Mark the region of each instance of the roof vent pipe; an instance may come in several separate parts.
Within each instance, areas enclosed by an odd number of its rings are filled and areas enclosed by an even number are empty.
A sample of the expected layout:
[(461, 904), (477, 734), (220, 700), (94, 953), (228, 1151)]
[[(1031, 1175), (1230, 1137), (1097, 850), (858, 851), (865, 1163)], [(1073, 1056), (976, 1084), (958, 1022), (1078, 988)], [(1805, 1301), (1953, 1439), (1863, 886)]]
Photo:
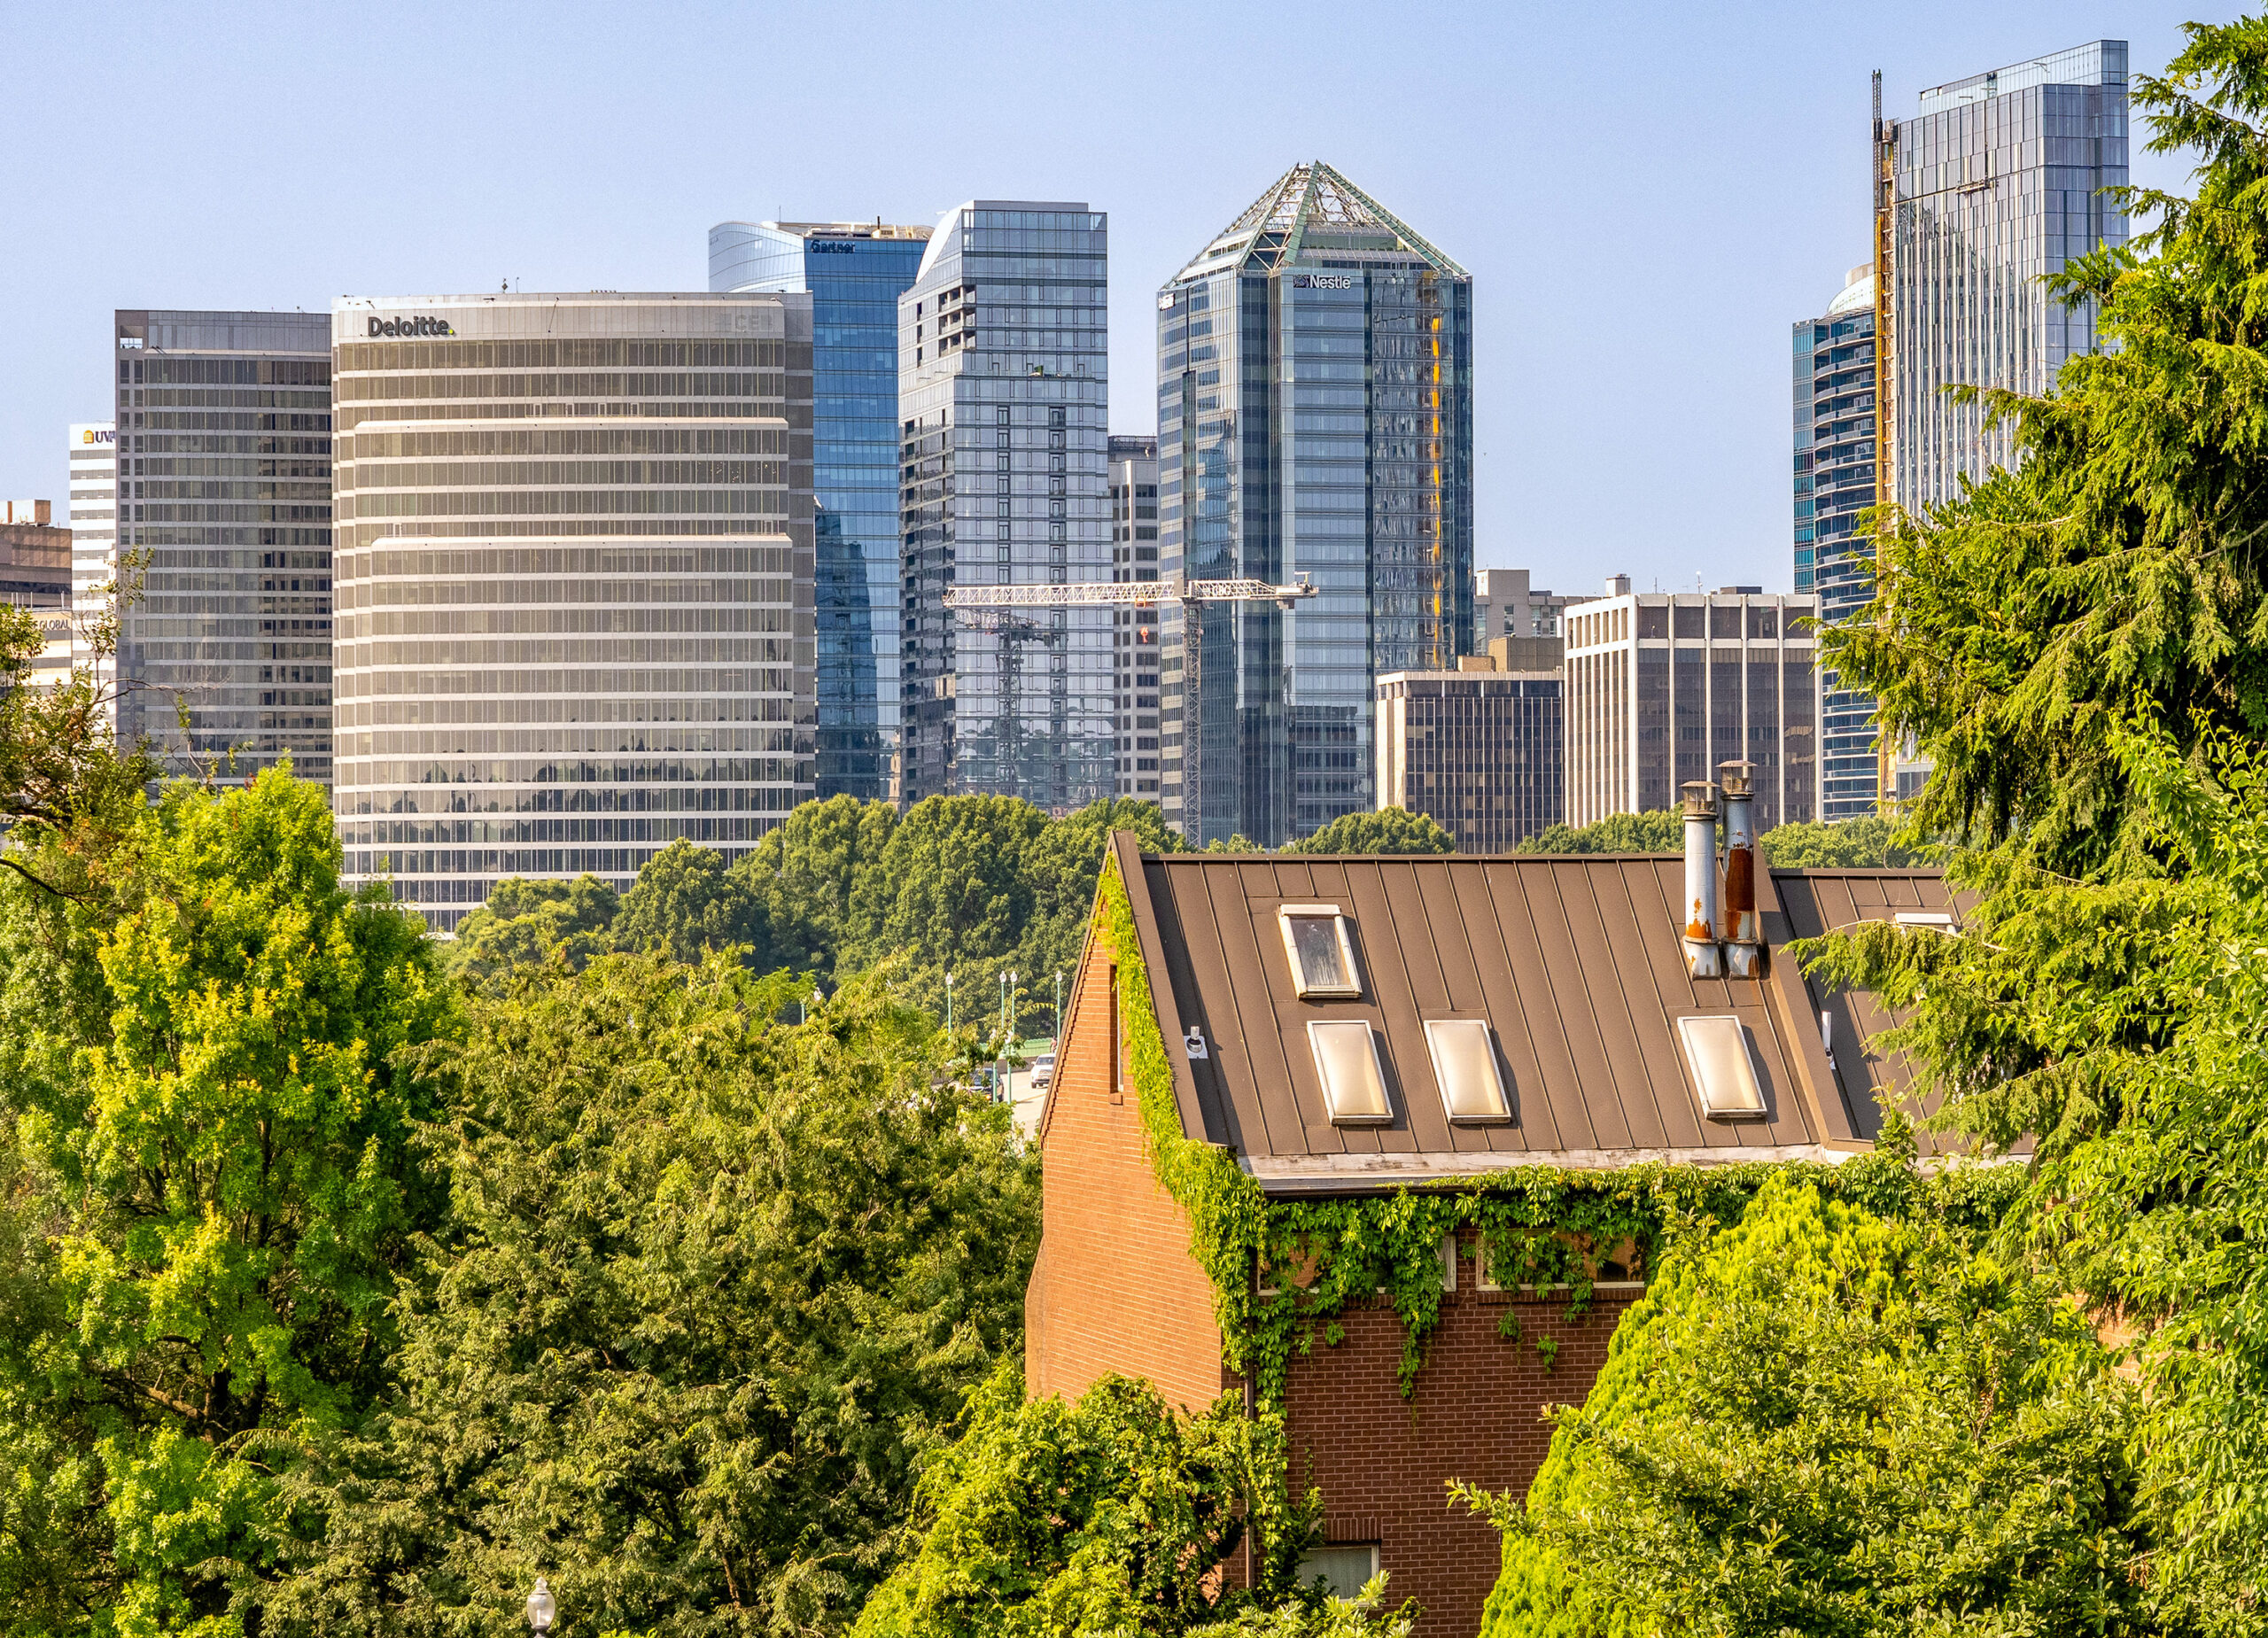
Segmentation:
[(1716, 850), (1716, 787), (1706, 781), (1690, 781), (1682, 785), (1685, 842), (1684, 889), (1689, 917), (1682, 931), (1683, 951), (1689, 975), (1698, 978), (1722, 977), (1722, 961), (1717, 938), (1720, 928)]
[(1726, 944), (1725, 956), (1728, 977), (1752, 978), (1759, 974), (1761, 943), (1755, 889), (1756, 848), (1751, 788), (1752, 764), (1733, 760), (1719, 765), (1724, 811), (1724, 857), (1722, 917), (1719, 925)]

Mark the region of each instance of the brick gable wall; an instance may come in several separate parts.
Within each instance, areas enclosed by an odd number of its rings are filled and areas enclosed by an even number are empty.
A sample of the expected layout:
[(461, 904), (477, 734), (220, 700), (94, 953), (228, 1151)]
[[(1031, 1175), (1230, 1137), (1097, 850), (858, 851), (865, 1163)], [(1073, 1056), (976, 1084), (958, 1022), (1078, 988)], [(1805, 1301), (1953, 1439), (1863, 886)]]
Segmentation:
[(1112, 965), (1102, 941), (1091, 939), (1076, 977), (1042, 1141), (1044, 1184), (1042, 1241), (1027, 1298), (1026, 1378), (1029, 1393), (1076, 1399), (1107, 1372), (1149, 1378), (1170, 1401), (1193, 1412), (1208, 1407), (1222, 1390), (1221, 1347), (1210, 1281), (1191, 1254), (1188, 1219), (1153, 1178), (1134, 1089), (1114, 1087)]
[[(1630, 1298), (1601, 1295), (1581, 1318), (1569, 1321), (1565, 1300), (1479, 1292), (1472, 1261), (1459, 1258), (1459, 1292), (1447, 1296), (1410, 1399), (1399, 1392), (1402, 1323), (1384, 1299), (1343, 1313), (1344, 1339), (1332, 1347), (1317, 1338), (1310, 1352), (1292, 1360), (1285, 1394), (1296, 1486), (1314, 1485), (1323, 1492), (1328, 1543), (1377, 1544), (1391, 1603), (1414, 1597), (1425, 1607), (1414, 1638), (1472, 1638), (1501, 1565), (1501, 1540), (1487, 1521), (1449, 1502), (1445, 1485), (1451, 1479), (1524, 1495), (1548, 1449), (1551, 1427), (1541, 1418), (1544, 1406), (1583, 1401), (1605, 1358), (1606, 1347)], [(1501, 1338), (1497, 1325), (1509, 1311), (1519, 1321), (1518, 1340)], [(1548, 1370), (1535, 1341), (1547, 1335), (1559, 1345)]]

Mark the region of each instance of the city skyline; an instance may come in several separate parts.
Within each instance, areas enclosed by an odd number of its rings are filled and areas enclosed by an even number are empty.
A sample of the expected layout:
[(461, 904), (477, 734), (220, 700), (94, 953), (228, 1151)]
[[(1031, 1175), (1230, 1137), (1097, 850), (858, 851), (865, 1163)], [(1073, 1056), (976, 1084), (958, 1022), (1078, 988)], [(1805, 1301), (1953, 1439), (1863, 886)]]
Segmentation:
[[(1247, 202), (1253, 176), (1320, 155), (1418, 222), (1470, 221), (1456, 248), (1476, 280), (1476, 563), (1533, 567), (1541, 584), (1589, 585), (1604, 565), (1668, 587), (1737, 579), (1787, 586), (1783, 327), (1865, 252), (1866, 74), (1884, 70), (1886, 113), (1909, 118), (1922, 89), (2096, 35), (2129, 39), (2137, 72), (2153, 71), (2178, 44), (2179, 8), (2143, 4), (2078, 19), (2041, 6), (1918, 10), (1884, 27), (1758, 8), (1703, 23), (1665, 16), (1639, 29), (1514, 9), (1464, 27), (1453, 61), (1418, 58), (1426, 7), (1341, 17), (1279, 40), (1260, 15), (1222, 19), (1207, 54), (1174, 54), (1177, 9), (1124, 9), (1078, 25), (1010, 7), (967, 43), (923, 43), (881, 16), (843, 20), (696, 7), (680, 15), (715, 43), (701, 61), (553, 12), (545, 30), (517, 29), (508, 14), (429, 14), (448, 47), (422, 62), (384, 164), (333, 190), (322, 144), (276, 150), (257, 180), (216, 163), (259, 98), (229, 99), (227, 85), (305, 58), (334, 64), (324, 113), (403, 95), (328, 19), (250, 21), (225, 10), (152, 21), (95, 51), (96, 35), (60, 19), (27, 16), (16, 29), (27, 94), (5, 113), (13, 216), (51, 223), (0, 276), (19, 314), (0, 350), (13, 391), (0, 409), (0, 490), (65, 497), (59, 429), (103, 416), (109, 313), (144, 305), (324, 311), (338, 294), (387, 289), (702, 289), (699, 234), (723, 218), (928, 222), (967, 195), (1085, 198), (1113, 217), (1112, 433), (1153, 431), (1146, 304), (1196, 240)], [(707, 88), (755, 50), (838, 59), (854, 32), (870, 94), (858, 126), (815, 117), (831, 87), (788, 89), (788, 112), (744, 139), (716, 129)], [(1627, 458), (1600, 435), (1633, 373), (1708, 397), (1674, 446), (1649, 454), (1647, 484), (1619, 508)], [(1358, 100), (1309, 97), (1301, 76), (1358, 63), (1426, 80), (1427, 124), (1363, 115)], [(116, 141), (147, 145), (161, 126), (176, 163), (128, 167), (90, 205), (78, 109), (99, 93)], [(1233, 75), (1239, 103), (1199, 162), (1161, 178), (1141, 156), (1192, 108), (1218, 108)], [(604, 77), (605, 111), (553, 145), (510, 140), (557, 95), (591, 89)], [(1014, 105), (954, 114), (953, 141), (930, 140), (959, 72), (1016, 77)], [(1700, 120), (1723, 164), (1667, 167), (1658, 156)], [(1676, 326), (1627, 323), (1670, 280), (1688, 304)], [(312, 234), (292, 181), (339, 204)], [(2136, 153), (2137, 183), (2179, 186), (2169, 162)], [(1277, 70), (1254, 82), (1233, 65), (1265, 40)], [(190, 117), (172, 82), (205, 87)]]

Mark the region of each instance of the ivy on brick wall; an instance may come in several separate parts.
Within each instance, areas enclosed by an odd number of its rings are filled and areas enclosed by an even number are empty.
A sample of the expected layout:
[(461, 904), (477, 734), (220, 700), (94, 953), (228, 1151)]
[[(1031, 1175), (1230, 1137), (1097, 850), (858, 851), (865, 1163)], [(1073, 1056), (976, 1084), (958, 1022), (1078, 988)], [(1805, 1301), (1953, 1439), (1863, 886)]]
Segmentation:
[[(1752, 1163), (1703, 1168), (1651, 1163), (1604, 1172), (1529, 1165), (1482, 1178), (1404, 1187), (1365, 1198), (1270, 1200), (1227, 1149), (1184, 1135), (1168, 1044), (1158, 1021), (1128, 897), (1114, 856), (1099, 880), (1099, 929), (1118, 967), (1121, 1030), (1155, 1176), (1190, 1221), (1192, 1254), (1211, 1279), (1226, 1363), (1251, 1380), (1263, 1402), (1279, 1401), (1291, 1359), (1342, 1339), (1341, 1316), (1350, 1304), (1384, 1299), (1402, 1320), (1401, 1386), (1406, 1397), (1413, 1389), (1441, 1311), (1443, 1239), (1456, 1236), (1460, 1258), (1481, 1258), (1491, 1283), (1562, 1297), (1571, 1317), (1587, 1309), (1600, 1277), (1644, 1279), (1674, 1239), (1734, 1223), (1770, 1176), (1792, 1172), (1826, 1194), (1888, 1217), (1930, 1215), (1979, 1226), (1994, 1221), (2023, 1182), (2019, 1168), (1961, 1168), (1925, 1177), (1915, 1173), (1911, 1137), (1895, 1122), (1876, 1152), (1839, 1165)], [(1508, 1304), (1499, 1331), (1517, 1339), (1517, 1318)]]

